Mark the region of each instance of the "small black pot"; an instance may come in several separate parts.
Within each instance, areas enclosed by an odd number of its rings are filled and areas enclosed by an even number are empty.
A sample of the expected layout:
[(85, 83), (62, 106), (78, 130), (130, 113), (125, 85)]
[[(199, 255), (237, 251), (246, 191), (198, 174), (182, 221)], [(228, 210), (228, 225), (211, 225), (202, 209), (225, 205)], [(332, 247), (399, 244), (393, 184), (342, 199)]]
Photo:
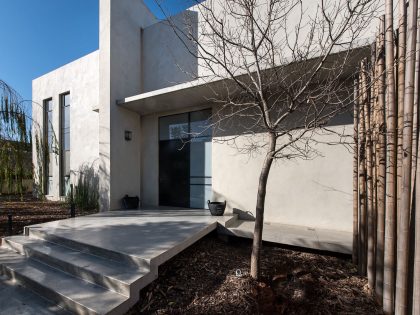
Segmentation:
[(208, 207), (210, 211), (213, 216), (222, 216), (224, 213), (226, 206), (226, 201), (222, 202), (210, 202), (210, 200), (208, 200)]
[(139, 205), (139, 197), (130, 197), (127, 195), (125, 195), (123, 199), (122, 197), (122, 201), (124, 209), (129, 210), (133, 210), (138, 209)]

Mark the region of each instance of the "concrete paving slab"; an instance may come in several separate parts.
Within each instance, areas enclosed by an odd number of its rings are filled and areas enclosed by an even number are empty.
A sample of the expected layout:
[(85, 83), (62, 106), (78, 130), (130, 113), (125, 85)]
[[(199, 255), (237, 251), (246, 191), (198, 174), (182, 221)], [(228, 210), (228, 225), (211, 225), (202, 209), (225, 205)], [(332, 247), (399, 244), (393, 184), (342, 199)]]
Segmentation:
[(323, 229), (316, 229), (316, 233), (318, 238), (320, 249), (325, 250), (342, 253), (351, 254), (352, 252), (352, 244), (353, 240), (352, 237), (352, 233), (348, 232), (339, 231)]
[[(263, 240), (266, 241), (312, 249), (323, 250), (347, 254), (351, 254), (352, 248), (352, 233), (332, 230), (325, 230), (316, 228), (300, 226), (296, 226), (278, 223), (272, 223), (268, 222), (264, 223), (263, 234)], [(255, 225), (254, 221), (237, 220), (233, 225), (229, 226), (228, 230), (234, 235), (240, 237), (253, 238), (254, 225)]]

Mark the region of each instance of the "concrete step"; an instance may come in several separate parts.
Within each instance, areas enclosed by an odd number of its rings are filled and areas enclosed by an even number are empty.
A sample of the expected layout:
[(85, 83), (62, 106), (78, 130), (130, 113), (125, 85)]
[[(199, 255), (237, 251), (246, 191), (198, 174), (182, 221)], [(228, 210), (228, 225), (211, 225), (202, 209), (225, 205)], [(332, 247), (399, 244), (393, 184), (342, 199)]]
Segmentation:
[(150, 260), (135, 256), (128, 255), (114, 250), (106, 249), (102, 247), (92, 245), (73, 240), (74, 239), (62, 237), (51, 233), (51, 230), (45, 229), (41, 227), (37, 226), (30, 226), (25, 228), (25, 234), (32, 238), (36, 238), (40, 239), (59, 245), (73, 249), (82, 252), (97, 256), (120, 263), (121, 263), (144, 270), (145, 269), (150, 270)]
[[(126, 296), (130, 296), (130, 286), (137, 291), (143, 287), (134, 284), (142, 277), (143, 286), (149, 284), (144, 277), (151, 278), (147, 275), (151, 272), (147, 269), (140, 269), (90, 254), (78, 251), (39, 239), (30, 238), (26, 236), (15, 236), (3, 238), (3, 247), (7, 247), (21, 254), (68, 273), (74, 276), (117, 292)], [(152, 277), (149, 282), (153, 280)]]
[(9, 249), (0, 248), (0, 269), (3, 274), (32, 290), (42, 297), (53, 302), (70, 311), (79, 314), (120, 314), (126, 311), (131, 303), (126, 303), (130, 300), (127, 297), (97, 285), (82, 280), (71, 275), (35, 260), (21, 255)]
[(71, 315), (71, 313), (65, 310), (54, 303), (43, 298), (16, 282), (3, 275), (0, 275), (0, 315), (41, 315)]

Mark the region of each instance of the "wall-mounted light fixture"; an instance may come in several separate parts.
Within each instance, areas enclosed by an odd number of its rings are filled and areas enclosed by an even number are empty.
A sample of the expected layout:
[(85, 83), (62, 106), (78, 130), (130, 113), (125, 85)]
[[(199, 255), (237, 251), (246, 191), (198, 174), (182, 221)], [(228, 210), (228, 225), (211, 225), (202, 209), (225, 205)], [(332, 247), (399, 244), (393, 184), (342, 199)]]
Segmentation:
[(127, 141), (131, 141), (132, 139), (132, 132), (127, 130), (125, 132), (125, 140)]

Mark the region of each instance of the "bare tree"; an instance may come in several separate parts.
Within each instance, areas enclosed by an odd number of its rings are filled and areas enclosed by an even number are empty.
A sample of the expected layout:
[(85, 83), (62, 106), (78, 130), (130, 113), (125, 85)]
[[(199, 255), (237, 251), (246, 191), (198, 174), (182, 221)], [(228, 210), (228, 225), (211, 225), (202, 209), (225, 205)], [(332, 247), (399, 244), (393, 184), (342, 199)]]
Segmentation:
[[(256, 202), (256, 216), (251, 263), (251, 277), (258, 278), (260, 271), (259, 266), (268, 178), (274, 161), (278, 159), (310, 159), (318, 154), (316, 144), (322, 141), (321, 134), (328, 133), (337, 135), (336, 143), (344, 142), (339, 132), (331, 126), (338, 115), (351, 112), (353, 105), (353, 82), (357, 64), (361, 57), (369, 54), (369, 48), (355, 44), (371, 21), (375, 12), (377, 2), (372, 0), (336, 1), (321, 0), (314, 2), (294, 0), (283, 1), (273, 0), (258, 1), (254, 0), (209, 0), (196, 4), (195, 9), (198, 13), (198, 32), (194, 32), (194, 25), (187, 23), (182, 26), (168, 19), (175, 33), (199, 62), (200, 67), (197, 78), (207, 82), (214, 92), (210, 100), (214, 105), (211, 125), (214, 134), (227, 137), (218, 137), (218, 141), (234, 141), (242, 136), (247, 136), (247, 144), (238, 149), (242, 152), (264, 151), (265, 157), (261, 167)], [(226, 130), (234, 126), (235, 134), (226, 135)], [(336, 144), (330, 139), (328, 144)]]

